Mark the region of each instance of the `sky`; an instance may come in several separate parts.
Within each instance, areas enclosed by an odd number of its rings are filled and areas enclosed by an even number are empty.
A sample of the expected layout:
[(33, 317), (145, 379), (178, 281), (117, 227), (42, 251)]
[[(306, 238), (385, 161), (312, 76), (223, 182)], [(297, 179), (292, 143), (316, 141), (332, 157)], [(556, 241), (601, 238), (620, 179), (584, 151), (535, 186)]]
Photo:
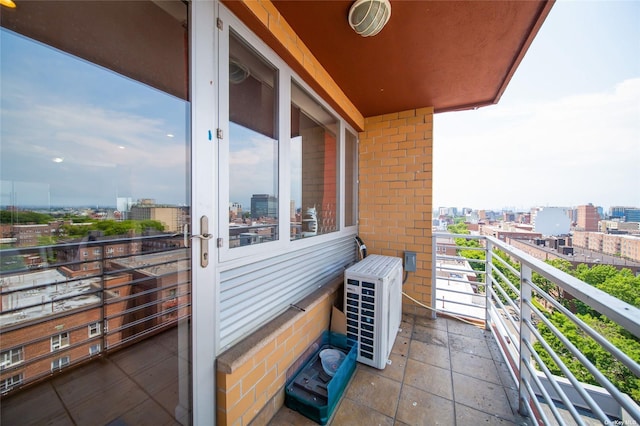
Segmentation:
[[(527, 210), (533, 206), (571, 207), (589, 203), (607, 208), (614, 205), (640, 206), (640, 1), (557, 1), (497, 105), (472, 111), (437, 114), (434, 119), (434, 206)], [(0, 205), (68, 205), (115, 206), (116, 197), (151, 198), (162, 204), (189, 204), (187, 173), (189, 104), (114, 73), (0, 30), (1, 110)], [(231, 199), (248, 204), (247, 196), (240, 197), (234, 193), (272, 192), (274, 177), (259, 179), (238, 178)], [(255, 165), (242, 170), (273, 168), (273, 146), (261, 143), (260, 155), (247, 156), (245, 151), (232, 152), (231, 162), (253, 160)]]
[(187, 139), (188, 103), (105, 69), (70, 56), (2, 29), (0, 33), (0, 60), (2, 77), (0, 81), (2, 123), (0, 127), (1, 154), (0, 159), (0, 205), (35, 206), (79, 206), (102, 207), (116, 206), (116, 197), (137, 199), (150, 198), (161, 204), (188, 205), (187, 171), (188, 149)]
[(573, 207), (590, 203), (607, 209), (615, 205), (640, 207), (640, 1), (557, 1), (545, 21), (497, 105), (470, 111), (436, 114), (434, 118), (434, 164), (433, 207), (470, 207), (476, 209), (503, 209), (527, 210), (535, 206)]

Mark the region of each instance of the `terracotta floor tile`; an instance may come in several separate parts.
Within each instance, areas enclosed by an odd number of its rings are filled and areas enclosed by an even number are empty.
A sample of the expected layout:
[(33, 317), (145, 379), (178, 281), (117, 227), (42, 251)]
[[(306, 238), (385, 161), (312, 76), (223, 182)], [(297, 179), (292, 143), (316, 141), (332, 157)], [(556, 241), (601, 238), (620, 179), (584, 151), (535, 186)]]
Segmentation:
[(355, 374), (346, 392), (346, 397), (363, 405), (371, 408), (385, 415), (393, 418), (395, 414), (401, 387), (401, 383), (362, 369), (357, 368)]
[(331, 423), (334, 425), (367, 425), (393, 426), (393, 416), (388, 416), (373, 409), (370, 406), (362, 404), (346, 397), (341, 403), (334, 416)]
[(45, 383), (27, 392), (23, 392), (2, 400), (0, 403), (0, 424), (5, 425), (33, 425), (44, 424), (51, 419), (56, 419), (56, 425), (72, 424), (66, 412), (62, 403), (57, 397), (54, 389), (51, 383)]
[(520, 422), (513, 418), (505, 419), (493, 414), (488, 414), (484, 412), (476, 410), (461, 404), (456, 404), (455, 409), (456, 416), (455, 421), (456, 426), (476, 426), (485, 425), (489, 426), (498, 425), (502, 426), (521, 425), (528, 425), (527, 420), (522, 418)]
[(468, 354), (475, 355), (490, 359), (493, 359), (488, 347), (484, 339), (485, 338), (479, 339), (457, 334), (450, 334), (449, 337), (450, 350), (463, 352)]
[(455, 425), (454, 406), (453, 401), (407, 385), (404, 385), (401, 394), (396, 418), (404, 424), (417, 426), (438, 425)]
[(428, 365), (411, 359), (408, 359), (405, 375), (404, 384), (409, 385), (450, 400), (453, 400), (453, 394), (451, 370)]
[(453, 385), (455, 402), (462, 404), (474, 409), (503, 418), (512, 418), (513, 412), (504, 389), (501, 385), (498, 385), (453, 372)]
[(444, 347), (432, 345), (415, 340), (412, 340), (410, 344), (409, 356), (408, 357), (415, 360), (442, 368), (450, 369), (450, 352), (448, 347)]
[(485, 358), (478, 356), (456, 351), (451, 351), (451, 369), (455, 372), (478, 379), (494, 383), (501, 386), (502, 384), (493, 359)]
[(415, 325), (413, 331), (412, 336), (412, 340), (416, 340), (422, 342), (432, 345), (443, 347), (449, 347), (448, 334), (445, 330), (437, 329), (420, 325)]

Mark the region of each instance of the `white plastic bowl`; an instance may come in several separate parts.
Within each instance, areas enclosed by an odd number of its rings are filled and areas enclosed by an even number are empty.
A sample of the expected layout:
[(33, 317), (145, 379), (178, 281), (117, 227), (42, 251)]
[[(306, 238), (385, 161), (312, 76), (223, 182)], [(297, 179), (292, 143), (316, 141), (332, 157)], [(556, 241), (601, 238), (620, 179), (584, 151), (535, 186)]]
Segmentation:
[(333, 377), (343, 361), (347, 357), (342, 351), (328, 348), (321, 351), (319, 355), (321, 359), (322, 366), (324, 370), (329, 376)]

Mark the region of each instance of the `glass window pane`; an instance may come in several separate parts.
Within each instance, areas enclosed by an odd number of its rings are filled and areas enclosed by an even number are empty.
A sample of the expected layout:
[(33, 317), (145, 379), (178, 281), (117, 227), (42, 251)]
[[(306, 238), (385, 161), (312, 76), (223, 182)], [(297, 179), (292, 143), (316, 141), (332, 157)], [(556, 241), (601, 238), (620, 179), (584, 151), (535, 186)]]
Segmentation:
[(357, 169), (358, 149), (356, 136), (347, 130), (345, 133), (345, 215), (345, 226), (355, 226), (357, 223)]
[[(135, 403), (158, 424), (190, 424), (190, 251), (183, 246), (182, 225), (190, 222), (189, 86), (187, 4), (183, 2), (54, 2), (20, 2), (11, 13), (3, 13), (0, 34), (0, 95), (3, 115), (0, 130), (0, 215), (3, 243), (0, 249), (0, 280), (4, 299), (8, 297), (0, 315), (0, 349), (21, 348), (10, 355), (22, 386), (5, 390), (20, 397), (3, 399), (3, 424), (22, 424), (26, 415), (11, 401), (28, 400), (46, 387), (70, 398), (63, 418), (41, 406), (33, 423), (45, 423), (51, 417), (70, 424), (91, 412), (89, 423), (106, 424), (117, 419), (128, 422), (129, 404), (120, 404), (122, 387), (141, 397)], [(125, 371), (131, 365), (144, 365), (149, 380), (133, 381), (133, 371), (114, 389), (104, 366)], [(90, 391), (70, 396), (68, 389), (82, 387), (79, 382), (92, 384)], [(50, 369), (65, 377), (49, 380)], [(63, 401), (52, 401), (50, 407), (60, 407)], [(168, 297), (174, 288), (178, 296)]]
[(291, 224), (291, 240), (333, 232), (338, 230), (337, 209), (337, 175), (338, 166), (337, 143), (337, 120), (296, 84), (292, 83), (291, 95), (292, 99), (291, 110)]
[(230, 123), (229, 154), (229, 247), (232, 248), (278, 240), (278, 167), (277, 104), (277, 70), (260, 57), (231, 32), (229, 44), (229, 117)]

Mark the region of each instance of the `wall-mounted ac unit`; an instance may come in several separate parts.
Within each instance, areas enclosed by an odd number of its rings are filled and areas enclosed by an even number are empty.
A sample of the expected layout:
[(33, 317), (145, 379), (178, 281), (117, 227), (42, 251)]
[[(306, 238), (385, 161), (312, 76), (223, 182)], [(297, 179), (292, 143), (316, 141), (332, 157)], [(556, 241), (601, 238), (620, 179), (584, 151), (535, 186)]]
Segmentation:
[(401, 258), (377, 255), (371, 255), (345, 270), (345, 312), (347, 320), (347, 337), (358, 342), (358, 352), (357, 361), (382, 370), (386, 365), (398, 331), (400, 326), (402, 313), (402, 262)]

